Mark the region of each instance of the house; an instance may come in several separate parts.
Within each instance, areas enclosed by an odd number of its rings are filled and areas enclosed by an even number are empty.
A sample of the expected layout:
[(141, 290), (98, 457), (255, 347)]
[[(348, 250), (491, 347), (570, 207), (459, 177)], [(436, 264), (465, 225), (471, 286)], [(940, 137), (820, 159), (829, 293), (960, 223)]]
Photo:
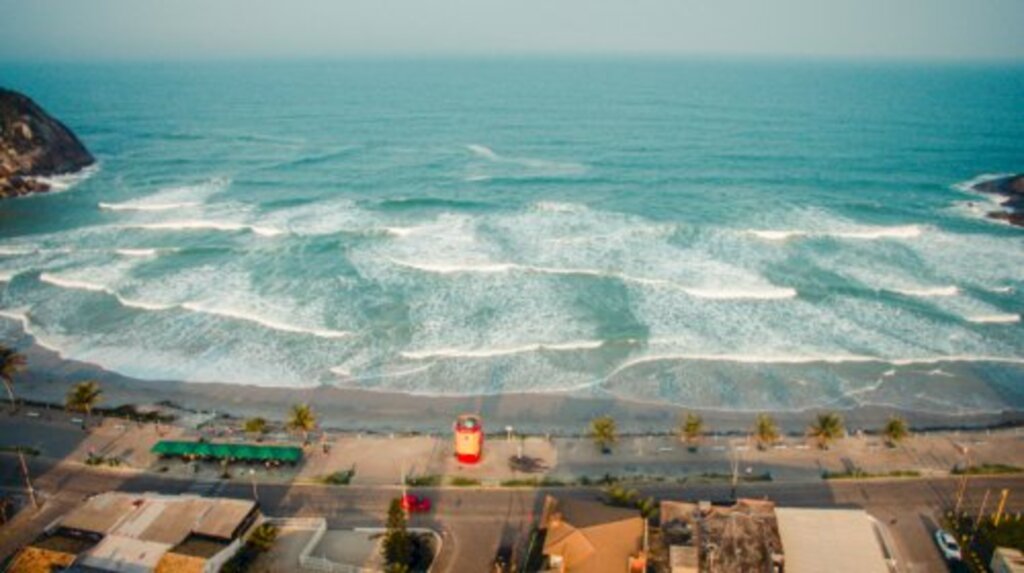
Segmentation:
[(889, 559), (880, 540), (880, 535), (875, 522), (863, 509), (812, 508), (776, 508), (776, 516), (786, 558), (786, 573), (814, 573), (827, 570), (833, 573), (889, 573)]
[(645, 571), (646, 559), (644, 550), (645, 524), (637, 510), (607, 506), (603, 503), (555, 498), (547, 495), (544, 505), (540, 528), (544, 536), (543, 549), (548, 571), (563, 573), (628, 573)]
[(994, 551), (990, 566), (993, 573), (1024, 573), (1024, 553), (1017, 549), (1004, 547), (999, 547)]
[(15, 558), (9, 571), (16, 573), (49, 572), (56, 567), (123, 573), (177, 572), (186, 573), (214, 573), (239, 549), (245, 535), (260, 518), (255, 502), (244, 500), (108, 492), (91, 498), (63, 518), (44, 535), (23, 549)]

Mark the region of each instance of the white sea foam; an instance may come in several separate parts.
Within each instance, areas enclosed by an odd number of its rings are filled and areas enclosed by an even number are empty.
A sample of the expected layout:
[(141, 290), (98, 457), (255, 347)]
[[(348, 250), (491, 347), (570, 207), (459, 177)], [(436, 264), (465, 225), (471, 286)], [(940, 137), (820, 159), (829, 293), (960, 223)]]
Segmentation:
[(499, 159), (499, 155), (491, 149), (483, 145), (475, 144), (470, 144), (466, 146), (469, 151), (478, 156), (486, 159), (495, 160)]
[(52, 192), (60, 192), (68, 190), (95, 175), (99, 170), (99, 163), (89, 166), (79, 171), (74, 173), (50, 176), (41, 176), (32, 178), (36, 181), (49, 185)]
[(496, 348), (460, 349), (453, 348), (413, 351), (404, 351), (399, 354), (403, 357), (412, 360), (420, 360), (434, 358), (485, 358), (543, 351), (568, 351), (589, 350), (600, 348), (605, 342), (596, 340), (586, 340), (562, 343), (536, 343), (510, 347)]
[(302, 327), (283, 323), (265, 318), (242, 311), (231, 309), (222, 309), (206, 306), (200, 303), (186, 302), (180, 306), (186, 310), (238, 320), (250, 322), (275, 330), (299, 334), (307, 334), (322, 338), (341, 338), (351, 336), (351, 332), (327, 329)]
[(145, 197), (117, 203), (100, 202), (98, 205), (100, 209), (113, 211), (129, 211), (152, 212), (187, 209), (201, 206), (206, 198), (227, 188), (231, 182), (229, 178), (215, 177), (196, 184), (165, 188)]
[(0, 271), (0, 282), (6, 282), (8, 283), (12, 281), (14, 277), (15, 277), (22, 272), (18, 271), (9, 272), (5, 271)]
[[(897, 366), (908, 366), (917, 364), (962, 363), (984, 362), (1014, 364), (1024, 364), (1024, 358), (979, 355), (973, 356), (954, 355), (948, 356), (926, 356), (911, 358), (890, 358), (851, 354), (839, 355), (781, 355), (733, 354), (701, 354), (673, 353), (642, 356), (627, 361), (618, 366), (608, 377), (629, 368), (648, 363), (668, 361), (689, 361), (730, 362), (750, 364), (792, 364), (796, 365), (821, 363), (830, 364), (855, 363), (868, 363), (889, 364)], [(887, 377), (895, 374), (894, 369), (882, 374)]]
[(544, 212), (565, 213), (582, 213), (588, 211), (588, 208), (584, 205), (575, 203), (571, 203), (550, 201), (538, 201), (532, 205), (536, 210)]
[(1002, 286), (1000, 287), (992, 287), (986, 290), (988, 290), (995, 293), (1006, 294), (1014, 292), (1014, 288), (1007, 286)]
[(664, 287), (680, 290), (694, 297), (715, 300), (773, 300), (793, 298), (798, 294), (794, 288), (767, 286), (759, 288), (691, 287), (682, 285), (663, 279), (635, 277), (621, 273), (596, 269), (574, 268), (559, 268), (509, 263), (492, 263), (488, 262), (451, 264), (435, 263), (419, 263), (390, 259), (394, 264), (430, 273), (445, 274), (480, 273), (484, 274), (505, 273), (515, 271), (529, 273), (574, 276), (586, 276), (611, 278), (634, 284)]
[(160, 211), (175, 210), (196, 207), (202, 204), (198, 202), (158, 203), (145, 204), (132, 202), (120, 203), (110, 203), (100, 202), (98, 205), (100, 209), (115, 211)]
[(764, 240), (775, 241), (785, 241), (791, 239), (806, 237), (828, 237), (855, 240), (906, 239), (919, 237), (922, 233), (922, 228), (917, 225), (905, 225), (907, 226), (880, 227), (861, 229), (854, 229), (842, 231), (770, 230), (748, 230), (747, 233)]
[(112, 290), (102, 285), (79, 280), (61, 277), (48, 273), (43, 272), (39, 277), (40, 281), (56, 286), (67, 289), (83, 290), (93, 292), (100, 292), (112, 295), (117, 295)]
[(955, 286), (944, 286), (942, 287), (922, 287), (920, 288), (886, 289), (892, 292), (908, 296), (919, 297), (948, 297), (960, 294), (959, 288)]
[(965, 317), (969, 321), (975, 323), (981, 323), (1004, 324), (1020, 322), (1020, 315), (1007, 313), (1007, 314), (974, 315)]
[(0, 256), (18, 256), (35, 253), (37, 251), (34, 249), (30, 249), (18, 247), (8, 247), (0, 246)]
[(157, 256), (160, 252), (156, 249), (116, 249), (115, 253), (121, 256), (139, 258), (148, 258)]
[(209, 221), (201, 220), (183, 220), (154, 223), (144, 223), (122, 226), (126, 228), (153, 230), (185, 231), (200, 230), (211, 230), (232, 232), (243, 231), (248, 231), (261, 236), (272, 237), (282, 235), (283, 231), (276, 228), (230, 222)]

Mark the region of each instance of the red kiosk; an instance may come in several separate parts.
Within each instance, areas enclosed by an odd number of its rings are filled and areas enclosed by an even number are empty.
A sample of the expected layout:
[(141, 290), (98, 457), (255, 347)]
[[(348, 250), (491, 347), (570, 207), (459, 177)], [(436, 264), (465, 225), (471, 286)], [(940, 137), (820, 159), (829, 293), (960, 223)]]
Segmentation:
[(455, 439), (455, 456), (460, 463), (469, 464), (475, 464), (479, 462), (482, 456), (483, 434), (482, 421), (479, 416), (471, 414), (463, 414), (458, 417), (454, 425)]

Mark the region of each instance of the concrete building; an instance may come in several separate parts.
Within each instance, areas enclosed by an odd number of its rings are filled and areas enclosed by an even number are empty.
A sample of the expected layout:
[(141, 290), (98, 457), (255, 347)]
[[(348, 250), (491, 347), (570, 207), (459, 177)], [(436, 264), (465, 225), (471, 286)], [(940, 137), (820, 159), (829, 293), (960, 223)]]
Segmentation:
[(1024, 553), (1016, 549), (1003, 547), (999, 547), (995, 551), (991, 560), (990, 567), (993, 573), (1024, 573)]
[(856, 509), (824, 509), (778, 508), (770, 501), (742, 499), (728, 506), (707, 503), (665, 502), (661, 504), (659, 546), (654, 548), (660, 560), (665, 560), (671, 573), (821, 573), (889, 573), (889, 558), (877, 524), (865, 511)]
[(636, 509), (610, 507), (602, 503), (563, 499), (546, 496), (541, 521), (541, 529), (544, 534), (543, 553), (546, 559), (547, 571), (562, 573), (626, 573), (645, 571), (646, 562), (643, 545), (646, 525)]
[(22, 550), (15, 558), (9, 571), (16, 573), (49, 572), (56, 566), (117, 573), (215, 573), (240, 548), (244, 536), (260, 517), (255, 502), (242, 500), (109, 492), (92, 497), (63, 518), (43, 536)]

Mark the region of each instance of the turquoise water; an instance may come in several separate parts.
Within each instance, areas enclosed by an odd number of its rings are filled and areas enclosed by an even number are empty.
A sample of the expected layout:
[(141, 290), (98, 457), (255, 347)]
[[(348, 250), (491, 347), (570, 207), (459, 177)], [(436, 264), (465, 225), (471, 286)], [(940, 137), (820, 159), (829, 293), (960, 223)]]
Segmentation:
[(473, 394), (566, 390), (721, 409), (775, 409), (882, 404), (929, 411), (1024, 408), (1024, 230), (983, 218), (994, 202), (966, 191), (970, 179), (1024, 169), (1024, 67), (787, 62), (497, 60), (0, 66), (0, 84), (26, 92), (73, 128), (101, 162), (89, 176), (64, 181), (65, 191), (0, 203), (0, 337), (20, 344), (34, 340), (65, 355), (135, 377), (296, 387), (322, 384), (433, 394)]

